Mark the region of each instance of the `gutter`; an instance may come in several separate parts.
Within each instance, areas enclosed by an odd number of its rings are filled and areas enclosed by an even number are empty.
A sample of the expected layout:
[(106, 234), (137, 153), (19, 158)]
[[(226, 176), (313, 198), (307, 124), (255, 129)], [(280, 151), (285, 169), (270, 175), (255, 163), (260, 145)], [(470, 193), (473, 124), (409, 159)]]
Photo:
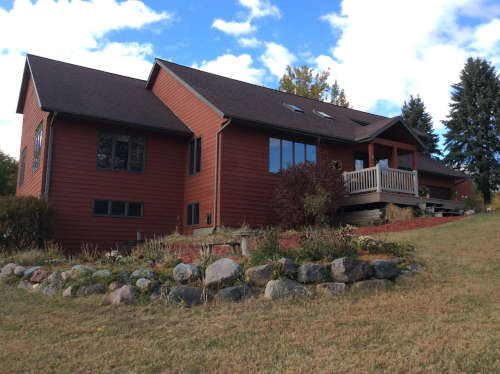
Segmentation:
[(58, 112), (53, 112), (52, 115), (49, 128), (49, 139), (47, 159), (47, 167), (45, 177), (44, 201), (48, 201), (50, 186), (51, 165), (52, 163), (53, 143), (54, 123), (56, 118), (58, 114)]
[(220, 136), (219, 136), (226, 127), (229, 126), (232, 121), (232, 118), (229, 118), (221, 128), (217, 131), (216, 136), (216, 149), (215, 168), (214, 191), (214, 202), (213, 227), (212, 231), (215, 232), (217, 229), (217, 216), (218, 210), (217, 212), (218, 198), (218, 188), (219, 166), (219, 148)]

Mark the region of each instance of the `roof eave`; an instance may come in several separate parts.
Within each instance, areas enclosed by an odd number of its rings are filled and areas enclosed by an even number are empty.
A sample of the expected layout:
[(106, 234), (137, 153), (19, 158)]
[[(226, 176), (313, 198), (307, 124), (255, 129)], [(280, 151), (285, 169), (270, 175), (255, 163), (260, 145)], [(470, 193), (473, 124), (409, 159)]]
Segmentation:
[(26, 99), (26, 95), (30, 77), (33, 81), (33, 84), (37, 98), (39, 106), (42, 107), (41, 102), (34, 76), (33, 75), (31, 66), (29, 60), (29, 54), (27, 54), (26, 57), (25, 65), (23, 74), (22, 81), (17, 104), (16, 113), (23, 114), (25, 101)]

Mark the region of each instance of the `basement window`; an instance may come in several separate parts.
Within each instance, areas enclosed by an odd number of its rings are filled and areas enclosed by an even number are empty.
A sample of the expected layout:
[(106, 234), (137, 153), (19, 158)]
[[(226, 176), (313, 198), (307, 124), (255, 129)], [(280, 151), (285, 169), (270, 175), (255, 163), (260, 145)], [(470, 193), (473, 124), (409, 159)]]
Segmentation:
[(24, 181), (25, 168), (26, 160), (27, 147), (24, 147), (24, 148), (21, 155), (20, 163), (19, 182), (19, 187), (21, 187), (23, 185)]
[(187, 222), (186, 222), (188, 226), (192, 226), (199, 225), (199, 216), (200, 218), (199, 209), (199, 203), (193, 203), (187, 205)]
[(325, 112), (314, 109), (313, 112), (316, 115), (322, 118), (329, 119), (333, 119), (333, 117), (326, 113)]
[(304, 110), (297, 106), (292, 104), (287, 103), (283, 103), (283, 106), (292, 111), (300, 113), (304, 113)]
[(137, 137), (124, 135), (100, 133), (98, 138), (97, 161), (97, 169), (115, 170), (133, 172), (144, 172), (145, 156), (145, 137)]
[(35, 132), (34, 148), (34, 152), (32, 168), (32, 173), (34, 173), (38, 170), (40, 163), (41, 152), (42, 142), (42, 123), (40, 123)]

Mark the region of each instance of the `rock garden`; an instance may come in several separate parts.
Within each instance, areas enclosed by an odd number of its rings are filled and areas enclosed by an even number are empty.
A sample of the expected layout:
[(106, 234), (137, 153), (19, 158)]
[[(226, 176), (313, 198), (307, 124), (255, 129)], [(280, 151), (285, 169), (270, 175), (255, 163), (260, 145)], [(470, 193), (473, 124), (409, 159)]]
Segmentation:
[(237, 250), (223, 257), (204, 251), (191, 263), (185, 263), (157, 240), (147, 241), (127, 256), (116, 250), (100, 256), (97, 252), (91, 255), (88, 247), (83, 249), (83, 257), (66, 259), (50, 248), (46, 256), (38, 253), (40, 264), (36, 263), (37, 257), (24, 255), (5, 258), (0, 266), (0, 282), (32, 292), (39, 292), (49, 297), (75, 298), (96, 295), (105, 295), (109, 303), (113, 305), (154, 302), (162, 302), (190, 307), (210, 302), (223, 303), (243, 302), (255, 298), (274, 300), (283, 298), (338, 297), (350, 292), (364, 291), (369, 292), (389, 288), (397, 281), (421, 271), (421, 265), (416, 262), (413, 246), (405, 243), (388, 243), (372, 237), (355, 235), (346, 228), (337, 230), (320, 230), (303, 234), (300, 248), (280, 248), (279, 233), (274, 230), (256, 233), (256, 244), (249, 256), (243, 256)]

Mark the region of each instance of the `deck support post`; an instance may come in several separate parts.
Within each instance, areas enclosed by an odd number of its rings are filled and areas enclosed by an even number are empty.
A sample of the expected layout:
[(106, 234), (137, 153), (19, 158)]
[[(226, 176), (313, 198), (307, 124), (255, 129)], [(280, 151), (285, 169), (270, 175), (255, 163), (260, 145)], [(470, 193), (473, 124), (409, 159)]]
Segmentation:
[(380, 165), (381, 164), (377, 163), (375, 168), (376, 174), (376, 190), (377, 192), (381, 192), (382, 191), (381, 184), (381, 174)]
[(371, 142), (368, 145), (368, 159), (369, 167), (374, 167), (375, 165), (374, 145), (374, 144), (375, 143)]
[(396, 146), (392, 147), (391, 167), (391, 168), (398, 169), (398, 147), (394, 147)]
[(416, 197), (419, 197), (418, 177), (418, 172), (417, 170), (413, 170), (413, 175), (414, 189), (414, 193)]

